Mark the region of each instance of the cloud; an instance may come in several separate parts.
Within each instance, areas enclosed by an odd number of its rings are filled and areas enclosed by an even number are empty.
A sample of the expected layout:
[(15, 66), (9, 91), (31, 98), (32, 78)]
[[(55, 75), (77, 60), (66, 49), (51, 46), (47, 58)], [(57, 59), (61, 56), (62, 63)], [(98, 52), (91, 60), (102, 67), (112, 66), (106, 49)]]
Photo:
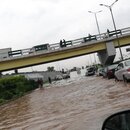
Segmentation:
[[(99, 14), (97, 16), (101, 32), (105, 32), (108, 27), (112, 31), (113, 27), (110, 11), (106, 8), (98, 5), (101, 3), (110, 5), (114, 0), (90, 0), (92, 1), (84, 0), (1, 0), (0, 3), (0, 40), (1, 48), (7, 47), (11, 47), (14, 49), (19, 49), (31, 47), (38, 44), (45, 43), (52, 43), (59, 42), (59, 40), (64, 38), (67, 40), (74, 39), (86, 36), (89, 33), (94, 34), (98, 33), (94, 15), (87, 12), (90, 10), (93, 11), (104, 10)], [(130, 10), (129, 5), (130, 4), (129, 0), (119, 0), (113, 7), (113, 12), (117, 27), (118, 28), (126, 27), (130, 26), (130, 22), (129, 13)]]

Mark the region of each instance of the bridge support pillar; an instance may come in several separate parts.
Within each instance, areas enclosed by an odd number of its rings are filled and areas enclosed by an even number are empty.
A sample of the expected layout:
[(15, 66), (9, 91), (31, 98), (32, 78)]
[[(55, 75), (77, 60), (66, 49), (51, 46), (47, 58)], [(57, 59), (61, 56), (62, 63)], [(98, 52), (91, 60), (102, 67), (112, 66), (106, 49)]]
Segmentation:
[(112, 41), (110, 41), (106, 43), (106, 50), (101, 50), (103, 51), (98, 52), (98, 56), (100, 61), (103, 66), (109, 65), (113, 63), (116, 53), (116, 50)]

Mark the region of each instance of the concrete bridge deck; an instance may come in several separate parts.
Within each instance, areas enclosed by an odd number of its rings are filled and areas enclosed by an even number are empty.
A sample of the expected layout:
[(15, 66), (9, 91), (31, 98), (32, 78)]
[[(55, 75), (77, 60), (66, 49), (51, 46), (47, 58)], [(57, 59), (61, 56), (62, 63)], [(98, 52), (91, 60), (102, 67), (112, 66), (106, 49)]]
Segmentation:
[[(36, 52), (29, 54), (30, 48), (21, 50), (22, 51), (22, 55), (14, 56), (3, 59), (1, 59), (0, 64), (0, 69), (1, 73), (3, 71), (15, 69), (27, 67), (40, 64), (47, 63), (51, 62), (65, 59), (75, 57), (92, 53), (101, 51), (106, 49), (106, 44), (111, 41), (113, 42), (115, 48), (118, 48), (118, 43), (117, 38), (115, 34), (114, 35), (109, 37), (107, 33), (103, 33), (100, 35), (95, 35), (96, 37), (97, 38), (90, 41), (85, 41), (84, 43), (84, 38), (77, 39), (73, 40), (70, 40), (72, 44), (69, 46), (61, 48), (59, 43), (51, 44), (50, 43), (50, 48), (52, 49)], [(121, 29), (121, 34), (117, 36), (121, 47), (124, 46), (126, 46), (130, 44), (130, 27), (128, 28)]]

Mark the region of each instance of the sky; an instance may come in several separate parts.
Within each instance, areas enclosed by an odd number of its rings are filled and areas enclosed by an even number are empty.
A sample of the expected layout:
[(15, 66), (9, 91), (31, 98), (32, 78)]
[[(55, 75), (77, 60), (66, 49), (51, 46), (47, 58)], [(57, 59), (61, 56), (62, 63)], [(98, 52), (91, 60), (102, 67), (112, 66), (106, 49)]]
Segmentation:
[[(110, 12), (108, 8), (100, 6), (98, 4), (104, 4), (109, 5), (115, 1), (113, 0), (56, 0), (0, 0), (0, 48), (6, 48), (10, 47), (13, 49), (11, 50), (30, 48), (36, 45), (47, 43), (51, 44), (58, 43), (60, 39), (64, 39), (68, 40), (80, 38), (86, 36), (90, 33), (91, 34), (98, 34), (98, 32), (94, 15), (88, 12), (89, 11), (97, 12), (96, 11), (102, 10), (102, 12), (97, 14), (98, 22), (101, 34), (102, 33), (106, 32), (107, 29), (114, 30)], [(130, 26), (130, 19), (129, 15), (130, 9), (130, 0), (118, 0), (112, 8), (117, 28), (125, 28)], [(49, 64), (45, 64), (41, 66), (36, 66), (32, 68), (34, 69), (45, 68), (49, 65), (53, 65), (57, 68), (68, 67), (68, 68), (72, 67), (72, 62), (79, 66), (89, 64), (93, 61), (90, 61), (90, 56), (94, 60), (93, 55), (89, 56), (84, 56), (76, 58)], [(80, 59), (80, 63), (78, 62)]]

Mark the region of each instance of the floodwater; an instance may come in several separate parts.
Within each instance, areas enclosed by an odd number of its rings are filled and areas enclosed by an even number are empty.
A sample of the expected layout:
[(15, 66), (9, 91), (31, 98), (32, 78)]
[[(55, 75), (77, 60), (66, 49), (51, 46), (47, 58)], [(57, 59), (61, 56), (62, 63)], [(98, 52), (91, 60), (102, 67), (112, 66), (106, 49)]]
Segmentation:
[(38, 89), (23, 97), (4, 105), (0, 106), (0, 130), (100, 130), (102, 126), (103, 121), (109, 116), (114, 113), (122, 110), (126, 110), (130, 109), (130, 84), (125, 85), (123, 82), (116, 82), (112, 79), (110, 80), (104, 79), (100, 77), (95, 76), (85, 77), (83, 73), (79, 75), (75, 73), (71, 73), (71, 79), (54, 82), (50, 86), (49, 84), (45, 85), (45, 89)]

